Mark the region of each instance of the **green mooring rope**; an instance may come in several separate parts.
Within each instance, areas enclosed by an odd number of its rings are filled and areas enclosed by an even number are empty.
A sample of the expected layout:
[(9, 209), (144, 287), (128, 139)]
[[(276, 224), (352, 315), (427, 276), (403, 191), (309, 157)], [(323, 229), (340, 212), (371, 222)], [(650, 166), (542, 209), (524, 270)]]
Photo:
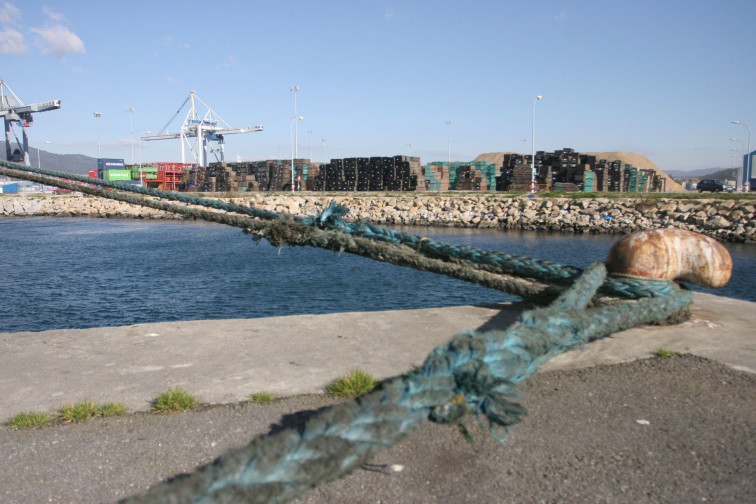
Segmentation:
[(443, 423), (460, 424), (468, 413), (485, 418), (493, 435), (501, 440), (509, 426), (519, 423), (525, 411), (522, 406), (512, 401), (515, 387), (535, 372), (541, 363), (558, 354), (614, 332), (667, 317), (685, 308), (692, 300), (692, 293), (680, 290), (672, 295), (594, 308), (585, 308), (605, 278), (605, 267), (600, 263), (591, 267), (552, 306), (523, 313), (518, 324), (505, 331), (467, 332), (456, 335), (448, 344), (432, 351), (418, 372), (384, 382), (380, 390), (352, 401), (329, 408), (308, 420), (303, 428), (288, 430), (257, 438), (245, 447), (232, 450), (191, 474), (161, 483), (139, 496), (123, 500), (123, 504), (244, 502), (249, 503), (281, 503), (289, 501), (311, 488), (343, 476), (362, 465), (378, 450), (392, 445), (416, 430), (427, 420)]
[[(513, 401), (515, 388), (536, 371), (539, 365), (554, 356), (610, 334), (639, 325), (667, 320), (685, 311), (692, 302), (692, 294), (667, 281), (641, 282), (622, 279), (607, 279), (605, 265), (598, 263), (583, 271), (565, 266), (562, 273), (554, 263), (433, 242), (426, 238), (390, 231), (365, 223), (348, 224), (341, 220), (346, 210), (333, 205), (319, 216), (306, 219), (234, 205), (217, 205), (214, 201), (141, 188), (77, 176), (82, 181), (157, 197), (163, 197), (186, 204), (213, 207), (225, 213), (209, 211), (74, 184), (28, 173), (30, 167), (23, 166), (23, 178), (141, 205), (240, 227), (265, 238), (273, 244), (308, 245), (353, 253), (389, 262), (437, 272), (491, 286), (502, 273), (532, 277), (572, 285), (564, 290), (530, 281), (498, 280), (498, 286), (518, 290), (533, 298), (557, 298), (550, 306), (524, 312), (518, 322), (505, 331), (457, 333), (448, 344), (432, 351), (419, 371), (385, 381), (379, 390), (360, 398), (328, 409), (309, 419), (303, 429), (291, 429), (256, 438), (246, 446), (228, 452), (189, 475), (173, 478), (121, 503), (283, 503), (311, 488), (343, 476), (366, 462), (379, 449), (393, 445), (427, 420), (460, 425), (468, 414), (487, 419), (490, 431), (498, 440), (505, 437), (508, 427), (521, 421), (525, 408)], [(598, 306), (591, 305), (599, 290), (637, 300)], [(19, 170), (15, 164), (0, 161), (0, 173), (15, 175)], [(529, 290), (524, 283), (537, 285)]]

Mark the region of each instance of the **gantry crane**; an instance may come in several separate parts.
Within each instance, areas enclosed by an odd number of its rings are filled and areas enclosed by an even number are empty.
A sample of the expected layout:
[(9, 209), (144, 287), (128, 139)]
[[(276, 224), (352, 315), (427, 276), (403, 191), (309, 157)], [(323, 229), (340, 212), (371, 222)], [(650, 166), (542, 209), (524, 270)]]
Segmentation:
[[(224, 135), (260, 131), (264, 130), (262, 125), (239, 128), (233, 128), (216, 114), (212, 109), (197, 96), (193, 89), (187, 98), (178, 110), (158, 134), (140, 137), (143, 141), (181, 138), (181, 161), (185, 164), (185, 147), (188, 147), (193, 155), (195, 164), (203, 167), (207, 166), (207, 155), (208, 147), (218, 157), (210, 142), (218, 142), (220, 155), (219, 161), (224, 161)], [(170, 133), (167, 128), (181, 112), (189, 102), (189, 109), (177, 133)], [(200, 118), (196, 108), (196, 100), (208, 108), (204, 116)]]
[[(27, 130), (33, 123), (33, 113), (59, 109), (61, 105), (61, 100), (55, 100), (25, 105), (14, 93), (1, 77), (0, 79), (0, 117), (4, 118), (6, 151), (6, 160), (30, 164), (28, 148), (28, 135)], [(15, 124), (20, 124), (22, 129), (22, 142), (20, 142), (12, 127)], [(15, 138), (18, 148), (11, 152), (12, 139), (11, 132)]]

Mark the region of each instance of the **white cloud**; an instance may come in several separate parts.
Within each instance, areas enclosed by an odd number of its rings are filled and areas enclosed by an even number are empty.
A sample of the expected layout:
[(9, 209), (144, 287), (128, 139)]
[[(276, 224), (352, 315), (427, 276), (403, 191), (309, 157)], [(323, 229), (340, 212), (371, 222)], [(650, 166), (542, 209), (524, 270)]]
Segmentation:
[(12, 29), (8, 29), (0, 32), (0, 54), (22, 54), (28, 51), (23, 39), (23, 35), (17, 31)]
[(17, 25), (20, 17), (20, 9), (17, 7), (5, 1), (0, 9), (0, 24), (7, 25)]
[(63, 60), (66, 54), (81, 53), (85, 53), (84, 43), (80, 38), (65, 27), (60, 25), (43, 28), (31, 28), (31, 31), (38, 34), (41, 38), (40, 44), (42, 48), (42, 53), (48, 55), (52, 55), (59, 59)]
[(167, 82), (171, 83), (172, 84), (176, 82), (176, 80), (173, 76), (167, 75), (165, 78)]
[(236, 60), (232, 55), (228, 55), (224, 61), (223, 64), (224, 67), (231, 67), (235, 66), (236, 62)]
[(58, 23), (62, 22), (65, 18), (66, 17), (62, 14), (58, 13), (46, 6), (44, 6), (42, 10), (45, 15), (46, 15), (52, 20)]

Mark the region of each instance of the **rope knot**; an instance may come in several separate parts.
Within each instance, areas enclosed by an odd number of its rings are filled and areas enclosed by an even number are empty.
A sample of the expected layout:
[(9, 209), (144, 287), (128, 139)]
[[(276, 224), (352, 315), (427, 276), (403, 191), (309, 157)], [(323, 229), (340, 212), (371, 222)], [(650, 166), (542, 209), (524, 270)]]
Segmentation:
[[(443, 424), (460, 424), (465, 415), (472, 412), (480, 422), (481, 415), (486, 417), (491, 434), (497, 439), (501, 441), (505, 438), (508, 427), (520, 423), (526, 412), (524, 407), (508, 399), (514, 395), (509, 392), (515, 384), (507, 379), (497, 378), (487, 364), (482, 359), (474, 359), (468, 361), (456, 369), (453, 374), (456, 386), (457, 394), (448, 402), (433, 409), (428, 417), (433, 421)], [(474, 339), (462, 338), (462, 343), (471, 343)], [(473, 343), (469, 346), (478, 346)]]
[(306, 243), (310, 234), (311, 228), (305, 225), (301, 224), (295, 222), (287, 216), (283, 216), (268, 225), (264, 232), (265, 239), (273, 246), (280, 247), (287, 243), (294, 245), (301, 245)]
[(320, 214), (314, 217), (307, 219), (307, 224), (323, 229), (342, 229), (347, 224), (343, 221), (343, 217), (347, 215), (349, 211), (347, 207), (332, 202), (328, 207), (323, 210)]

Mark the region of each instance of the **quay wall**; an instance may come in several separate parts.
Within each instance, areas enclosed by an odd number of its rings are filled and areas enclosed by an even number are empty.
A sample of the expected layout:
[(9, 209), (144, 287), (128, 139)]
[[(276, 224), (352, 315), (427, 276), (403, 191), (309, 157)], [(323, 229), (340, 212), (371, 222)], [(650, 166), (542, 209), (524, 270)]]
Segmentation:
[[(603, 233), (624, 234), (638, 230), (671, 227), (699, 232), (716, 238), (721, 241), (756, 242), (756, 200), (715, 199), (587, 198), (549, 198), (482, 194), (478, 195), (429, 194), (391, 195), (370, 193), (355, 195), (303, 193), (252, 193), (243, 197), (215, 198), (263, 209), (300, 215), (316, 215), (334, 201), (351, 209), (346, 220), (367, 220), (379, 225), (403, 225), (449, 227), (494, 228), (506, 230), (536, 230), (573, 233)], [(0, 217), (19, 216), (81, 216), (123, 218), (178, 219), (182, 217), (146, 207), (136, 206), (113, 200), (80, 195), (20, 195), (0, 195)]]

